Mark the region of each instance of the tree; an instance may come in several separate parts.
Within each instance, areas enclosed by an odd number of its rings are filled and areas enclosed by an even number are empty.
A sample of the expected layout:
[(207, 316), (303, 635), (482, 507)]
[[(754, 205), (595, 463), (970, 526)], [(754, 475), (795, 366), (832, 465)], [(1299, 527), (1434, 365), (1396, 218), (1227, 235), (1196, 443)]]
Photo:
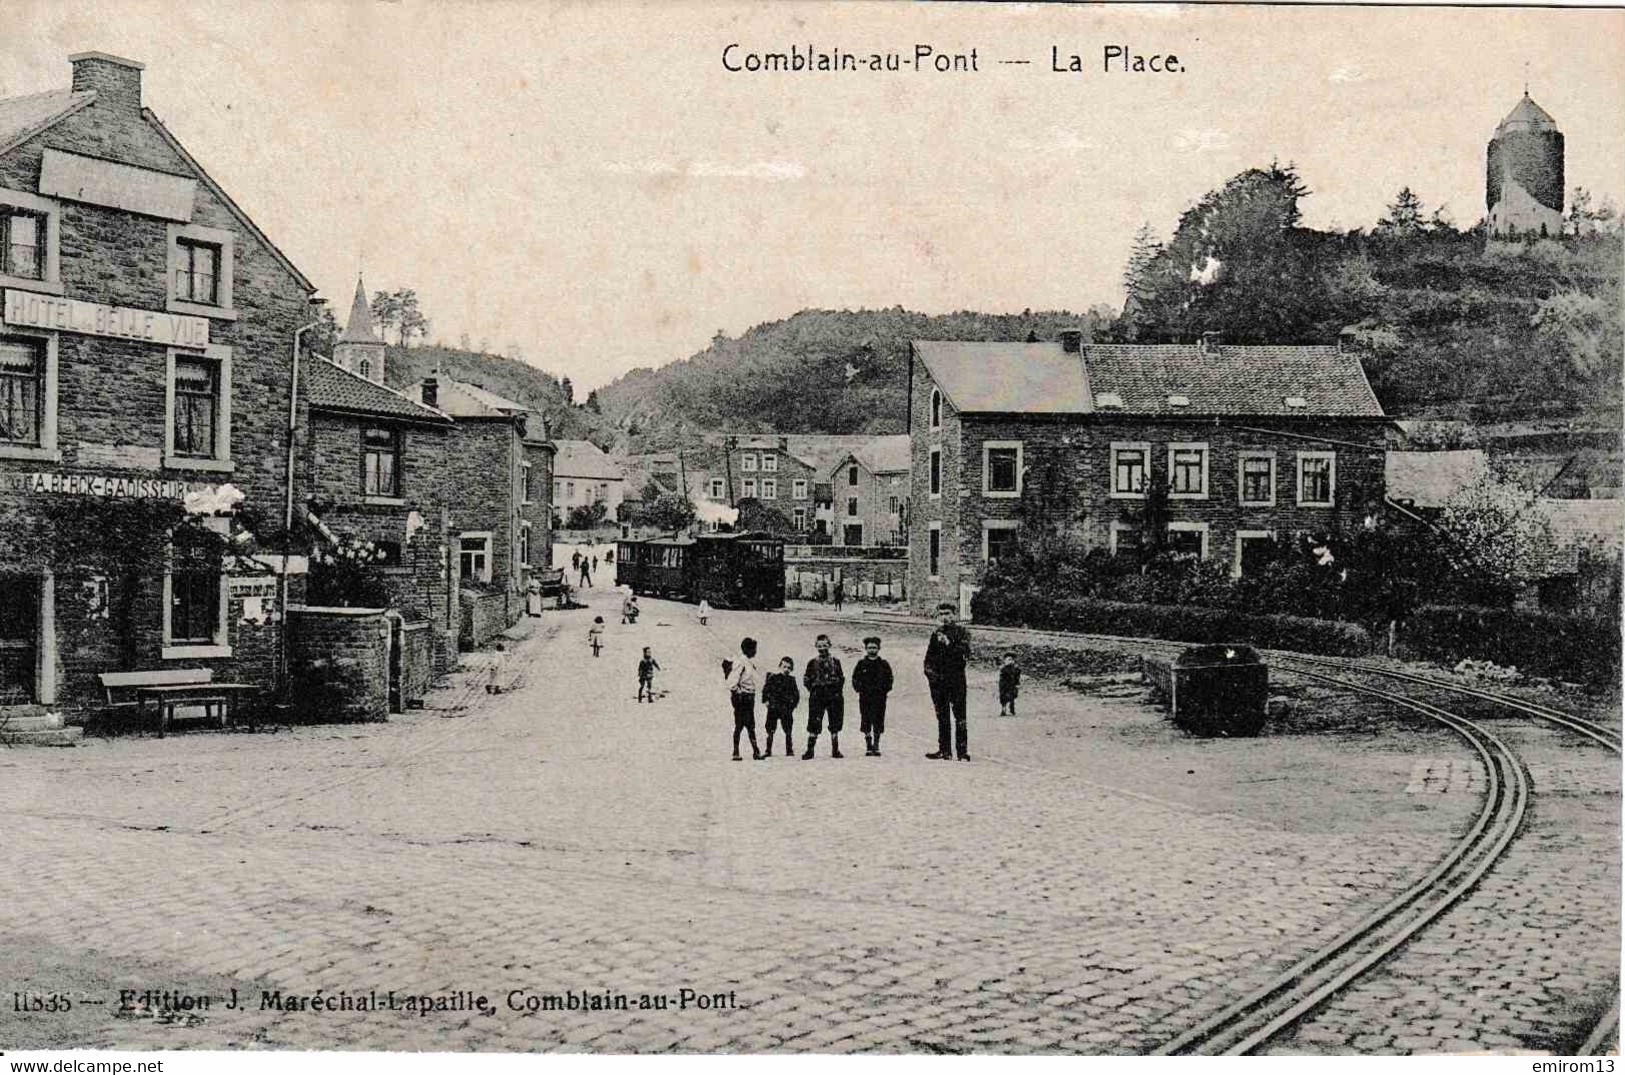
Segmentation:
[(1542, 576), (1553, 542), (1551, 523), (1534, 494), (1485, 474), (1457, 491), (1445, 502), (1437, 524), (1443, 540), (1440, 550), (1457, 576), (1457, 582), (1470, 598), (1508, 604), (1518, 589)]
[(1619, 376), (1622, 349), (1625, 345), (1617, 306), (1600, 297), (1573, 290), (1564, 290), (1540, 300), (1531, 323), (1544, 350), (1564, 361), (1567, 368), (1558, 374), (1576, 377), (1587, 383)]
[(1151, 300), (1154, 290), (1152, 276), (1153, 267), (1163, 248), (1149, 222), (1144, 222), (1133, 237), (1130, 255), (1123, 274), (1125, 298), (1121, 319), (1123, 325), (1122, 338), (1130, 342), (1137, 338), (1139, 331), (1138, 321), (1147, 303)]
[(600, 499), (588, 504), (578, 505), (570, 509), (566, 528), (578, 530), (590, 530), (602, 524), (609, 514), (606, 503)]
[(374, 293), (369, 307), (374, 321), (387, 338), (390, 329), (398, 330), (401, 320), (401, 309), (399, 292), (378, 291)]
[(334, 315), (328, 306), (322, 305), (318, 310), (316, 316), (316, 327), (310, 330), (304, 338), (305, 346), (312, 352), (330, 358), (334, 355), (339, 331)]
[(574, 401), (573, 396), (574, 392), (573, 385), (569, 377), (563, 377), (560, 382), (560, 387), (564, 402), (567, 405), (574, 406)]
[(421, 313), (415, 289), (404, 288), (391, 292), (375, 292), (370, 307), (374, 320), (386, 334), (392, 329), (396, 332), (399, 346), (409, 347), (412, 340), (426, 338), (431, 323)]
[(662, 493), (652, 503), (647, 501), (643, 515), (644, 522), (661, 530), (676, 533), (686, 529), (693, 524), (697, 514), (694, 504), (685, 495)]
[(594, 414), (601, 414), (597, 390), (589, 390), (589, 392), (584, 405), (586, 410)]
[(1424, 205), (1415, 193), (1407, 186), (1402, 188), (1394, 200), (1387, 208), (1387, 213), (1376, 223), (1375, 234), (1391, 238), (1408, 238), (1422, 233), (1425, 228)]

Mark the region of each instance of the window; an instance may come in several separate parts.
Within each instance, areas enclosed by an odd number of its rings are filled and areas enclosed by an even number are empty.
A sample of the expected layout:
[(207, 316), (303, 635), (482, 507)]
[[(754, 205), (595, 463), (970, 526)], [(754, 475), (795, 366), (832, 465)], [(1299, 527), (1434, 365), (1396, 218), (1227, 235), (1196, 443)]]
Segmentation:
[(1238, 530), (1235, 561), (1232, 566), (1232, 576), (1237, 577), (1256, 574), (1260, 569), (1262, 563), (1270, 552), (1274, 534), (1266, 530)]
[(1240, 503), (1244, 505), (1269, 506), (1274, 505), (1275, 466), (1273, 453), (1243, 453), (1240, 458), (1238, 483)]
[(986, 442), (983, 446), (983, 495), (991, 497), (1015, 497), (1019, 495), (1023, 447), (1020, 442)]
[(776, 479), (763, 479), (761, 484), (762, 496), (765, 499), (776, 499)]
[(523, 522), (520, 527), (518, 550), (518, 561), (521, 567), (528, 567), (531, 563), (531, 523)]
[(533, 464), (526, 462), (521, 462), (521, 473), (522, 503), (529, 505), (532, 501), (532, 488)]
[(742, 479), (742, 498), (753, 498), (757, 496), (757, 481), (752, 478)]
[(803, 531), (806, 527), (806, 509), (801, 507), (793, 508), (793, 522), (794, 528), (798, 531)]
[(931, 523), (928, 532), (928, 551), (929, 577), (935, 579), (940, 577), (941, 532), (939, 523)]
[(1168, 549), (1178, 554), (1194, 555), (1204, 559), (1207, 555), (1208, 523), (1174, 522), (1168, 524)]
[(846, 504), (847, 509), (846, 513), (848, 517), (856, 517), (858, 514), (858, 504), (859, 502), (857, 497), (848, 497)]
[(890, 496), (888, 500), (888, 509), (891, 514), (895, 515), (900, 513), (900, 498), (896, 496)]
[(757, 469), (757, 456), (753, 453), (745, 453), (741, 459), (741, 470), (745, 472), (755, 472)]
[(1120, 442), (1111, 444), (1111, 496), (1115, 498), (1139, 499), (1144, 497), (1150, 451), (1150, 444)]
[(940, 429), (942, 421), (942, 398), (940, 390), (933, 388), (930, 399), (930, 429)]
[(371, 380), (371, 364), (370, 359), (364, 357), (359, 360), (359, 374), (362, 378)]
[(562, 482), (555, 480), (553, 484), (553, 497), (554, 501), (558, 501), (562, 500), (563, 492), (563, 486)]
[(777, 456), (773, 453), (763, 453), (761, 460), (761, 469), (765, 472), (777, 472)]
[(36, 447), (41, 445), (44, 414), (45, 345), (43, 340), (14, 337), (0, 337), (0, 443)]
[(174, 362), (173, 390), (174, 394), (172, 441), (174, 454), (194, 458), (213, 458), (216, 452), (219, 410), (219, 365), (209, 359), (177, 358)]
[(566, 484), (566, 494), (568, 500), (575, 500), (576, 490), (575, 483), (569, 480)]
[(942, 491), (941, 474), (941, 450), (934, 448), (930, 450), (929, 461), (929, 495), (933, 497), (939, 497)]
[[(163, 582), (161, 658), (180, 659), (230, 656), (227, 616), (227, 587), (218, 559), (209, 548), (178, 544), (170, 547)], [(224, 535), (228, 523), (224, 518), (211, 518), (205, 523), (212, 530)]]
[[(213, 244), (182, 238), (177, 240), (174, 298), (186, 302), (209, 305), (219, 305), (219, 281), (221, 261), (221, 249)], [(369, 376), (364, 368), (362, 375)]]
[(709, 495), (711, 499), (720, 500), (724, 496), (722, 479), (711, 479), (709, 485)]
[(0, 275), (40, 281), (45, 278), (45, 260), (46, 218), (45, 214), (0, 205)]
[[(236, 313), (232, 306), (232, 281), (234, 261), (234, 237), (231, 231), (195, 225), (169, 224), (169, 263), (171, 286), (167, 308), (173, 312), (190, 313), (218, 319), (236, 319)], [(370, 377), (369, 369), (363, 368), (360, 375)]]
[(1298, 504), (1302, 506), (1333, 506), (1335, 493), (1335, 452), (1298, 452), (1297, 456), (1298, 462)]
[(842, 545), (850, 547), (863, 546), (863, 523), (858, 523), (847, 523), (843, 525), (843, 538)]
[(808, 482), (804, 479), (795, 479), (792, 484), (793, 498), (797, 500), (803, 500), (807, 499), (808, 491)]
[(1114, 555), (1126, 552), (1137, 553), (1144, 548), (1144, 533), (1140, 526), (1132, 523), (1114, 522), (1112, 526), (1110, 552)]
[(1169, 444), (1168, 453), (1169, 498), (1203, 499), (1207, 497), (1208, 447), (1207, 443)]
[(983, 561), (1006, 560), (1015, 552), (1019, 536), (1019, 523), (1014, 521), (994, 520), (984, 520), (983, 525)]
[(848, 486), (857, 486), (859, 483), (859, 469), (857, 465), (851, 465), (848, 469)]
[(399, 431), (384, 427), (364, 427), (362, 432), (363, 492), (366, 496), (387, 497), (398, 497), (400, 493), (399, 473), (401, 448)]
[(487, 532), (463, 533), (459, 538), (459, 576), (462, 581), (489, 583), (491, 579), (491, 534)]
[(378, 553), (378, 566), (389, 568), (397, 568), (402, 566), (402, 551), (400, 542), (392, 540), (375, 540), (374, 544)]

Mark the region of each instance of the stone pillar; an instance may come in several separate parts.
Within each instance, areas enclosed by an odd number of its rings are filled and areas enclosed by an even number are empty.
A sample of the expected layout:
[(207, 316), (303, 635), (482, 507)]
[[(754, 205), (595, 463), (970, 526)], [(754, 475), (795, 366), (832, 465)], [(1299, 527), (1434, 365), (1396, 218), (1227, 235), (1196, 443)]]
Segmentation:
[(55, 580), (53, 571), (45, 570), (40, 582), (36, 653), (35, 700), (42, 705), (55, 705), (57, 698), (56, 672), (57, 668), (57, 635), (55, 619)]

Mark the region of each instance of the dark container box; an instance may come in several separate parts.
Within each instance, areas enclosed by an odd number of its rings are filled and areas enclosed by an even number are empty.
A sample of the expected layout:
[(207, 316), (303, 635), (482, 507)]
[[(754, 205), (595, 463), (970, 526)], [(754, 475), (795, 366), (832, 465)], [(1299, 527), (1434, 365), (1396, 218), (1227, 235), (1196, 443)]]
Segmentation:
[(1144, 673), (1154, 692), (1167, 706), (1173, 723), (1201, 736), (1255, 737), (1263, 728), (1269, 692), (1268, 668), (1251, 647), (1240, 645), (1203, 645), (1189, 648), (1176, 658), (1145, 658)]

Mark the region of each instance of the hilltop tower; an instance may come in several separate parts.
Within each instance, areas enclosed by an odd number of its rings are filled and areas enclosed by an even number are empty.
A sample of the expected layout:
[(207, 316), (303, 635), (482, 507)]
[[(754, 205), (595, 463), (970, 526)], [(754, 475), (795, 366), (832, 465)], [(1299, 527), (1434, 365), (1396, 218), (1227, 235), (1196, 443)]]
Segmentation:
[(359, 274), (349, 319), (335, 347), (334, 362), (348, 370), (381, 385), (385, 383), (386, 344), (377, 336), (362, 280)]
[(1564, 137), (1551, 116), (1530, 98), (1526, 87), (1523, 97), (1497, 128), (1487, 147), (1486, 193), (1489, 234), (1495, 238), (1561, 234), (1564, 199)]

